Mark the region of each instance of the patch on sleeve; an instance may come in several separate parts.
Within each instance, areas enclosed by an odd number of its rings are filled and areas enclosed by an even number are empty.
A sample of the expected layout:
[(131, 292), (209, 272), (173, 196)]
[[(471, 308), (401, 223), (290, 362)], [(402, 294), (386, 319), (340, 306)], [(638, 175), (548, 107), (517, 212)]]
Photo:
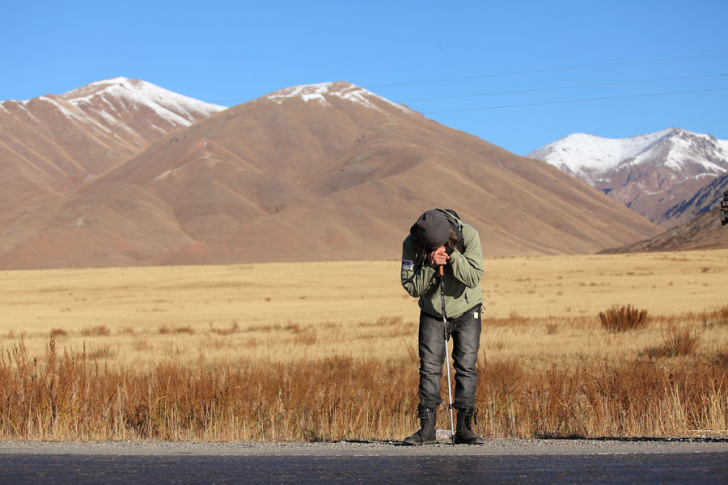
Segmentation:
[(412, 270), (414, 266), (413, 261), (406, 260), (402, 260), (402, 270)]

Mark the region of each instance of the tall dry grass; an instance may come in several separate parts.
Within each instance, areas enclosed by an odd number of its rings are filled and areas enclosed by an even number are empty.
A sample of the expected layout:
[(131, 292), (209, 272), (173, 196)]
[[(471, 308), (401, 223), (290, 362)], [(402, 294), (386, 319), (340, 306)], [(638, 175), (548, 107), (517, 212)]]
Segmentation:
[[(414, 415), (417, 381), (416, 366), (410, 360), (388, 361), (332, 356), (322, 361), (281, 363), (241, 361), (224, 365), (190, 367), (171, 363), (159, 364), (150, 372), (100, 365), (85, 352), (59, 352), (52, 337), (44, 359), (30, 356), (21, 342), (0, 357), (0, 437), (5, 439), (82, 440), (136, 440), (141, 439), (190, 440), (323, 441), (354, 439), (400, 440), (416, 427)], [(621, 362), (605, 362), (571, 368), (528, 370), (516, 361), (492, 361), (482, 358), (478, 368), (480, 379), (476, 400), (479, 416), (478, 431), (486, 437), (517, 438), (691, 435), (695, 433), (721, 434), (728, 430), (728, 369), (721, 359), (706, 361), (642, 358)], [(444, 412), (440, 414), (440, 426), (447, 427)]]
[[(417, 305), (399, 286), (396, 262), (346, 263), (179, 268), (137, 268), (3, 273), (0, 285), (0, 439), (330, 440), (345, 439), (401, 439), (417, 428)], [(727, 434), (728, 306), (715, 306), (724, 300), (723, 276), (728, 269), (728, 250), (647, 255), (489, 259), (483, 285), (486, 300), (479, 364), (479, 432), (488, 437), (643, 436)], [(601, 325), (599, 313), (626, 305), (650, 312), (650, 324), (624, 332), (610, 332)], [(438, 427), (448, 428), (443, 407)]]
[(227, 365), (190, 367), (171, 363), (159, 364), (151, 373), (100, 365), (85, 352), (58, 352), (55, 341), (51, 337), (44, 359), (29, 356), (21, 341), (0, 358), (0, 437), (7, 439), (39, 439), (126, 440), (133, 439), (192, 440), (257, 440), (264, 441), (297, 440), (313, 441), (396, 436), (400, 430), (408, 429), (413, 405), (410, 391), (415, 381), (412, 371), (402, 372), (402, 365), (391, 367), (385, 362), (333, 356), (320, 362), (277, 363), (242, 361)]

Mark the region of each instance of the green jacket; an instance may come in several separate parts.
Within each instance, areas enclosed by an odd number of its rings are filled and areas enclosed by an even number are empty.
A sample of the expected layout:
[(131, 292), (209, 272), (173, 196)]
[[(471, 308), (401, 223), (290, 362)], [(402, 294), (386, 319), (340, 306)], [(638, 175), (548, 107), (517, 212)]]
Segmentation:
[[(451, 318), (458, 317), (475, 306), (482, 303), (483, 299), (480, 281), (484, 273), (482, 250), (478, 234), (475, 229), (459, 220), (455, 219), (463, 236), (464, 251), (453, 250), (445, 270), (444, 279), (446, 317)], [(411, 296), (419, 298), (419, 307), (431, 316), (442, 317), (442, 306), (439, 275), (435, 269), (426, 264), (418, 264), (415, 260), (415, 252), (417, 233), (415, 225), (403, 243), (401, 277), (401, 284)]]

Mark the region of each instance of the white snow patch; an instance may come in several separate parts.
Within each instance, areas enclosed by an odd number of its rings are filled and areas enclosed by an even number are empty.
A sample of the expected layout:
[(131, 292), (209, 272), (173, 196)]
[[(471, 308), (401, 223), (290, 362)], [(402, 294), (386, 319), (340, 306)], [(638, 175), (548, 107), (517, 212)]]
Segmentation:
[(87, 117), (84, 113), (80, 111), (76, 112), (73, 111), (74, 106), (68, 106), (52, 98), (45, 96), (41, 96), (36, 100), (47, 102), (53, 105), (58, 108), (65, 117), (78, 121), (86, 121)]
[(104, 120), (112, 126), (116, 127), (120, 125), (127, 126), (122, 124), (119, 120), (112, 115), (106, 111), (98, 111), (97, 114), (101, 116)]
[(716, 178), (720, 175), (716, 173), (702, 173), (700, 174), (699, 174), (694, 177), (693, 178), (697, 180), (707, 177), (712, 178)]
[(172, 92), (144, 81), (132, 80), (122, 77), (96, 82), (61, 95), (75, 106), (82, 106), (86, 109), (91, 109), (88, 105), (93, 103), (96, 98), (115, 109), (111, 100), (116, 100), (129, 110), (133, 109), (138, 110), (145, 108), (153, 110), (156, 114), (170, 123), (177, 126), (189, 126), (195, 121), (227, 109), (226, 107), (207, 103)]
[(167, 170), (156, 177), (152, 180), (162, 180), (168, 177), (173, 171), (174, 170)]
[(16, 102), (18, 101), (13, 101), (16, 105), (26, 112), (26, 114), (36, 122), (41, 124), (41, 121), (28, 109), (28, 105), (29, 101), (24, 101)]
[(317, 84), (296, 86), (276, 91), (266, 97), (278, 104), (282, 104), (287, 99), (301, 97), (306, 103), (310, 100), (317, 100), (323, 104), (328, 104), (326, 96), (335, 96), (367, 107), (379, 111), (382, 109), (371, 101), (375, 99), (389, 104), (405, 112), (412, 113), (412, 111), (405, 107), (350, 83), (338, 82), (330, 82)]
[(102, 132), (105, 136), (114, 132), (92, 117), (89, 116), (81, 110), (81, 109), (70, 103), (64, 102), (58, 99), (50, 98), (46, 96), (42, 96), (38, 98), (38, 100), (51, 103), (55, 106), (68, 118), (78, 123), (87, 125), (92, 129)]
[(69, 227), (76, 228), (83, 226), (86, 216), (82, 216), (74, 221), (69, 225)]
[(153, 123), (150, 122), (149, 125), (154, 129), (161, 133), (167, 133), (167, 131), (158, 126)]
[(307, 102), (311, 100), (317, 100), (321, 102), (323, 104), (328, 104), (328, 103), (325, 98), (322, 94), (305, 94), (301, 96), (305, 102)]
[(285, 99), (300, 97), (306, 102), (315, 99), (327, 103), (324, 94), (328, 93), (330, 86), (334, 83), (322, 83), (318, 84), (296, 86), (277, 91), (267, 96), (267, 98), (273, 101), (277, 104), (282, 104)]

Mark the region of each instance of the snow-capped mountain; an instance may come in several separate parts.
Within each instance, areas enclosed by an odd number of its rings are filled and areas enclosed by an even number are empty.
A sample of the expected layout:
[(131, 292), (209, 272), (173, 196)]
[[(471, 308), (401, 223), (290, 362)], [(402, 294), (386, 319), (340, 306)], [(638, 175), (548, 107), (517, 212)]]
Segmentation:
[[(60, 98), (67, 100), (74, 106), (100, 121), (111, 121), (114, 117), (114, 113), (122, 114), (126, 111), (139, 111), (150, 110), (158, 117), (175, 126), (182, 127), (189, 126), (198, 121), (227, 108), (222, 106), (207, 103), (172, 92), (141, 80), (133, 80), (122, 77), (92, 83), (61, 95)], [(162, 128), (154, 126), (158, 131)]]
[[(34, 210), (45, 210), (67, 200), (80, 185), (97, 175), (137, 155), (152, 144), (170, 136), (226, 108), (206, 103), (180, 95), (145, 82), (123, 78), (116, 78), (91, 84), (60, 95), (49, 94), (24, 101), (9, 100), (0, 103), (0, 233)], [(0, 239), (0, 251), (6, 246), (15, 244), (18, 239), (5, 237)]]
[[(9, 100), (0, 103), (0, 141), (7, 140), (17, 148), (13, 150), (15, 154), (22, 156), (24, 151), (33, 157), (60, 147), (63, 153), (49, 157), (54, 159), (70, 157), (77, 169), (94, 171), (105, 170), (119, 161), (140, 151), (159, 139), (197, 122), (227, 108), (186, 97), (146, 82), (119, 77), (93, 83), (60, 95), (49, 94), (24, 101)], [(103, 156), (99, 156), (98, 150), (103, 151)]]
[(186, 97), (146, 82), (119, 77), (93, 83), (60, 95), (49, 94), (24, 101), (9, 100), (0, 103), (0, 142), (7, 140), (16, 147), (13, 152), (22, 157), (24, 152), (33, 158), (60, 147), (62, 153), (53, 154), (47, 162), (69, 158), (69, 169), (79, 172), (70, 176), (80, 176), (84, 171), (99, 172), (140, 151), (159, 139), (197, 122), (227, 108)]
[(718, 140), (711, 135), (699, 134), (676, 128), (671, 128), (657, 132), (625, 139), (608, 139), (586, 134), (572, 134), (532, 152), (526, 156), (542, 160), (601, 190), (654, 222), (670, 226), (680, 223), (683, 213), (670, 209), (693, 196), (695, 192), (728, 171), (728, 140)]

